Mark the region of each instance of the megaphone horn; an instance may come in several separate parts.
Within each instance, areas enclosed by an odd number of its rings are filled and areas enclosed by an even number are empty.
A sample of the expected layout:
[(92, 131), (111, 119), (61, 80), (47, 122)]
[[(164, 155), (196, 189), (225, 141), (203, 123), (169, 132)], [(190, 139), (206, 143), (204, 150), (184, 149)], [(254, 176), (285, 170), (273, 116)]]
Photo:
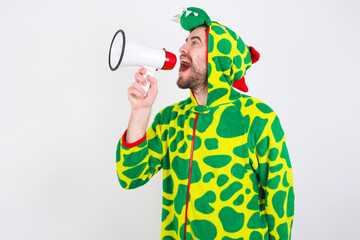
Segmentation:
[(147, 68), (147, 73), (145, 76), (146, 82), (147, 80), (147, 85), (143, 87), (146, 92), (150, 86), (146, 76), (151, 74), (158, 69), (165, 70), (169, 70), (173, 69), (176, 64), (177, 60), (176, 55), (163, 49), (158, 49), (147, 47), (130, 40), (125, 37), (125, 32), (120, 29), (115, 34), (112, 40), (110, 48), (108, 62), (109, 60), (109, 66), (112, 71), (115, 71), (120, 66), (138, 66)]

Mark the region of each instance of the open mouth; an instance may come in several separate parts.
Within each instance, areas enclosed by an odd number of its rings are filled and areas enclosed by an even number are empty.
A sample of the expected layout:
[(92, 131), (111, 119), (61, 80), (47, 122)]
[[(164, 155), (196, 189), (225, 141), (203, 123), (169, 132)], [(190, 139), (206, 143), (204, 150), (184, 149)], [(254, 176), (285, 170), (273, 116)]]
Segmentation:
[(189, 60), (185, 59), (181, 59), (180, 69), (180, 73), (182, 73), (188, 70), (191, 66), (191, 64)]

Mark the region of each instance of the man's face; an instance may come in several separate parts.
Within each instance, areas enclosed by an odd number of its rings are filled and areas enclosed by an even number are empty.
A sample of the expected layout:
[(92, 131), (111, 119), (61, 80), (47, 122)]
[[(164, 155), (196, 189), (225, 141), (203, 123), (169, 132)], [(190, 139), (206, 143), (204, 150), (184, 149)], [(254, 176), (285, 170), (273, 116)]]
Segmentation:
[(193, 90), (204, 87), (207, 87), (207, 64), (206, 60), (207, 54), (206, 28), (207, 27), (201, 26), (196, 28), (191, 32), (186, 40), (186, 42), (179, 50), (181, 54), (180, 57), (180, 62), (179, 77), (177, 83), (178, 87), (184, 89), (189, 88)]

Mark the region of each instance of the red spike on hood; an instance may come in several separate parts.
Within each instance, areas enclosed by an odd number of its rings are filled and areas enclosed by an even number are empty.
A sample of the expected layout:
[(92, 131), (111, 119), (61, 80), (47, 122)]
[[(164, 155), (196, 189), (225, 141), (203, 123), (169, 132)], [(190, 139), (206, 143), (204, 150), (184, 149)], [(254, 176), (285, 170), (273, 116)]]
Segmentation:
[[(248, 92), (248, 88), (245, 82), (245, 78), (243, 77), (239, 80), (235, 80), (233, 84), (233, 87), (239, 90), (244, 92)], [(254, 47), (249, 46), (250, 53), (252, 61), (252, 64), (256, 63), (259, 60), (260, 56), (259, 52), (256, 51)]]
[(260, 56), (259, 52), (256, 51), (253, 47), (249, 46), (250, 52), (251, 54), (252, 64), (257, 62), (259, 60)]
[(245, 82), (245, 78), (243, 77), (239, 80), (234, 81), (233, 86), (235, 88), (239, 90), (244, 92), (248, 92), (248, 88)]

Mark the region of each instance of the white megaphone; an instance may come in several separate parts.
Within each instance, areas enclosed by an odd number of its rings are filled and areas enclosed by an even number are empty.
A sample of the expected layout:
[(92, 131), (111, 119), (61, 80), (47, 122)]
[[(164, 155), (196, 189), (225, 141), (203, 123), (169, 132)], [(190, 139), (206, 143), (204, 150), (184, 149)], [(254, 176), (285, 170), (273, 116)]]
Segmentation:
[(120, 66), (136, 66), (145, 67), (147, 70), (145, 77), (147, 84), (146, 86), (141, 85), (144, 89), (146, 93), (150, 86), (147, 75), (152, 75), (152, 73), (158, 69), (167, 70), (173, 69), (177, 61), (176, 55), (163, 49), (157, 49), (146, 47), (142, 45), (132, 41), (126, 38), (124, 31), (120, 29), (115, 34), (112, 40), (109, 53), (109, 65), (111, 70), (114, 71)]

